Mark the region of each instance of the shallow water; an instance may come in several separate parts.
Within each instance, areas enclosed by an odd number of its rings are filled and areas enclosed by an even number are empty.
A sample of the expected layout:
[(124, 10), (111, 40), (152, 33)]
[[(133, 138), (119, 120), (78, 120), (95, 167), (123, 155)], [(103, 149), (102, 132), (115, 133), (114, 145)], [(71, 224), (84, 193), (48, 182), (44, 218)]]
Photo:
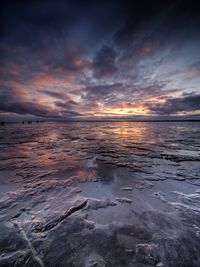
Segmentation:
[(200, 122), (94, 122), (41, 122), (29, 124), (8, 124), (0, 128), (0, 266), (121, 266), (186, 266), (191, 267), (200, 265), (200, 137)]

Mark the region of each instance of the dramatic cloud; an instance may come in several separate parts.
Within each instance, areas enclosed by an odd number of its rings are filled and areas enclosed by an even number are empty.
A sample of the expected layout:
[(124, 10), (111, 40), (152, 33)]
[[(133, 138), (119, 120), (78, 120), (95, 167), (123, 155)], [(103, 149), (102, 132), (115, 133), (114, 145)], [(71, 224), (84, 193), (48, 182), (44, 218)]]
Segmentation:
[(97, 53), (95, 56), (93, 65), (94, 67), (94, 76), (98, 78), (104, 78), (112, 76), (117, 70), (116, 62), (116, 58), (117, 54), (116, 53), (112, 48), (107, 46), (103, 46)]
[(169, 99), (165, 102), (162, 104), (158, 103), (156, 104), (152, 104), (148, 105), (149, 110), (154, 113), (163, 115), (170, 114), (175, 114), (179, 112), (185, 112), (185, 113), (193, 111), (199, 111), (200, 109), (200, 95), (193, 95), (184, 97)]
[(20, 1), (8, 0), (1, 3), (0, 60), (0, 116), (19, 115), (31, 115), (39, 117), (57, 119), (120, 118), (142, 116), (149, 118), (154, 115), (163, 116), (183, 116), (187, 114), (194, 116), (200, 115), (199, 99), (200, 69), (200, 18), (197, 10), (197, 1), (178, 1), (117, 0), (103, 1), (80, 0), (42, 1)]
[(12, 101), (10, 97), (9, 99), (7, 98), (1, 97), (1, 101), (0, 103), (1, 107), (1, 111), (3, 111), (13, 113), (26, 115), (29, 114), (37, 116), (46, 117), (53, 117), (57, 115), (49, 110), (46, 109), (46, 107), (41, 106), (37, 104), (30, 102), (25, 102), (19, 101), (21, 102), (13, 101)]
[(48, 95), (54, 98), (61, 99), (65, 98), (65, 97), (62, 93), (49, 91), (45, 90), (41, 91), (43, 90), (39, 91), (44, 94)]

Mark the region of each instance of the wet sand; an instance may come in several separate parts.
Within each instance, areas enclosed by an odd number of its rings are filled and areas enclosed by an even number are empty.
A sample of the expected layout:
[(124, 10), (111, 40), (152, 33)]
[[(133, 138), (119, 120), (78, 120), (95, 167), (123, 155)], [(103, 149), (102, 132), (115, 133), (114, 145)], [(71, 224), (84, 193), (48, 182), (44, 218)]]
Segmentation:
[(35, 124), (8, 124), (0, 128), (0, 262), (0, 266), (36, 266), (112, 267), (128, 266), (139, 267), (154, 266), (161, 267), (200, 267), (200, 122), (147, 123), (135, 122), (76, 122), (72, 123), (50, 122)]

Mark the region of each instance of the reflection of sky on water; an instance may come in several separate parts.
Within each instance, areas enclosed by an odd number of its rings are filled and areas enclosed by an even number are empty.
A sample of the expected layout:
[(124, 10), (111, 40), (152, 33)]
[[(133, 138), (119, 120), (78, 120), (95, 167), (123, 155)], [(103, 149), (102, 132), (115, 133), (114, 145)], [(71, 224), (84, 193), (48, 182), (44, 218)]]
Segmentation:
[[(54, 177), (63, 179), (69, 177), (76, 179), (86, 180), (95, 179), (105, 182), (116, 180), (116, 167), (118, 172), (121, 172), (119, 176), (132, 177), (138, 175), (139, 172), (141, 176), (150, 175), (152, 171), (157, 169), (160, 173), (165, 170), (165, 166), (167, 162), (161, 155), (163, 154), (179, 156), (194, 157), (199, 155), (199, 138), (200, 127), (199, 123), (159, 123), (131, 122), (95, 122), (85, 123), (81, 122), (67, 123), (56, 122), (56, 123), (47, 122), (28, 125), (12, 124), (0, 129), (2, 152), (2, 164), (8, 166), (12, 164), (14, 170), (16, 165), (18, 174), (24, 176), (24, 173), (29, 171), (33, 175), (40, 175), (45, 174), (44, 179)], [(176, 168), (173, 174), (177, 172)], [(126, 172), (130, 172), (129, 176)]]
[[(1, 145), (5, 144), (8, 148), (12, 147), (12, 152), (15, 151), (19, 155), (25, 151), (31, 151), (38, 155), (41, 153), (45, 154), (47, 158), (51, 155), (58, 155), (72, 156), (76, 158), (78, 153), (86, 154), (85, 158), (90, 157), (90, 149), (95, 148), (96, 149), (106, 147), (112, 148), (113, 143), (118, 148), (120, 153), (124, 152), (122, 148), (126, 145), (139, 143), (141, 148), (146, 144), (167, 145), (175, 144), (179, 145), (182, 150), (184, 148), (184, 141), (189, 143), (185, 145), (185, 149), (190, 151), (188, 144), (198, 142), (198, 140), (194, 138), (199, 134), (199, 123), (194, 123), (191, 127), (190, 123), (140, 123), (133, 122), (97, 123), (93, 122), (89, 123), (77, 123), (43, 123), (23, 126), (19, 125), (17, 131), (13, 130), (11, 125), (5, 128), (0, 129), (1, 139)], [(129, 152), (134, 152), (131, 148)]]
[[(95, 226), (91, 231), (92, 235), (97, 231), (97, 237), (106, 236), (107, 243), (109, 238), (116, 237), (115, 243), (122, 245), (126, 248), (135, 248), (136, 244), (150, 243), (161, 244), (170, 244), (171, 240), (176, 243), (172, 250), (179, 251), (180, 245), (185, 249), (189, 248), (196, 252), (197, 233), (199, 218), (197, 214), (200, 200), (199, 194), (200, 152), (200, 123), (170, 123), (100, 122), (81, 123), (45, 122), (28, 125), (16, 124), (6, 125), (0, 129), (0, 144), (1, 150), (0, 159), (0, 197), (5, 200), (8, 209), (2, 210), (12, 220), (16, 218), (27, 226), (28, 232), (38, 222), (44, 224), (55, 220), (59, 223), (47, 233), (47, 242), (50, 234), (55, 233), (55, 238), (52, 243), (59, 247), (60, 239), (56, 231), (68, 225), (69, 219), (78, 218), (78, 223), (89, 222)], [(87, 205), (65, 219), (63, 219), (64, 214), (72, 207), (77, 207), (78, 203), (82, 203), (87, 200)], [(0, 200), (0, 212), (3, 204)], [(164, 246), (163, 253), (168, 253)], [(88, 240), (81, 237), (87, 244)], [(116, 233), (112, 227), (117, 228)], [(75, 224), (73, 228), (78, 229)], [(187, 257), (191, 258), (192, 253)]]

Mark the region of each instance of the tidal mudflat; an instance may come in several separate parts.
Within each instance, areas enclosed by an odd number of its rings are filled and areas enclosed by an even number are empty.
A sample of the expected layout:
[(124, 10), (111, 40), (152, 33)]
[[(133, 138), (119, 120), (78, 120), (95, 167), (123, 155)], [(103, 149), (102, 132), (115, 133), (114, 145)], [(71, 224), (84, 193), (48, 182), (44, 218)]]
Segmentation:
[(7, 124), (0, 128), (0, 266), (7, 266), (90, 267), (148, 267), (152, 266), (163, 267), (200, 267), (200, 122), (74, 122), (70, 123), (58, 122), (45, 122), (28, 124)]

